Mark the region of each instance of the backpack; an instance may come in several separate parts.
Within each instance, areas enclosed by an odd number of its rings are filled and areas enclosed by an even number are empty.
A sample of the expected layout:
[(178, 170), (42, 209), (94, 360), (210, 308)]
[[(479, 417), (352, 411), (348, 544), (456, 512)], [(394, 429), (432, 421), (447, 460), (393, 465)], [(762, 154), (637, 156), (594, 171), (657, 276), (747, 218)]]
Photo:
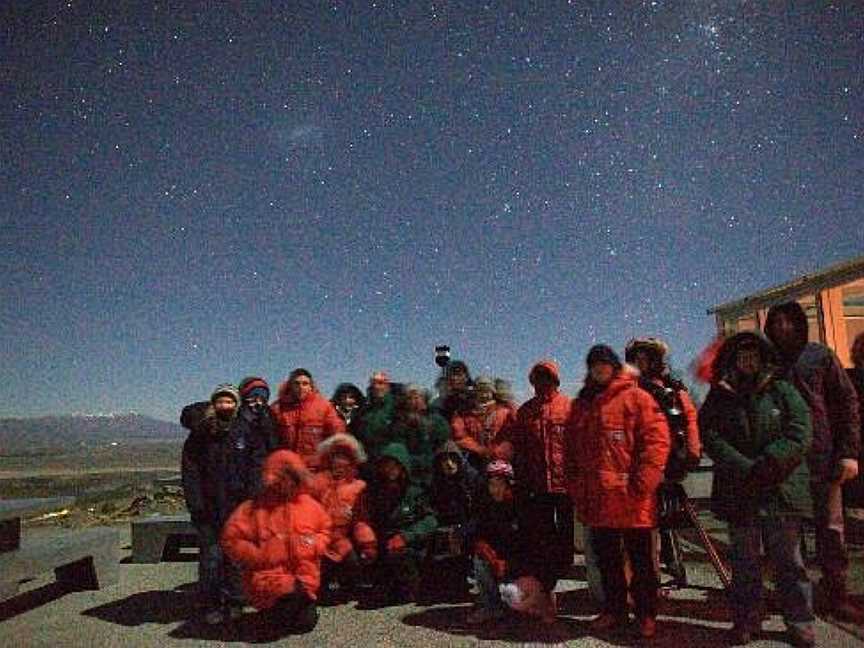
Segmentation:
[(688, 424), (687, 416), (684, 411), (680, 395), (687, 388), (679, 381), (664, 377), (664, 385), (659, 385), (647, 379), (640, 379), (640, 387), (649, 393), (664, 413), (670, 430), (671, 446), (664, 473), (665, 480), (677, 482), (682, 481), (690, 470), (690, 463), (688, 454), (686, 433)]

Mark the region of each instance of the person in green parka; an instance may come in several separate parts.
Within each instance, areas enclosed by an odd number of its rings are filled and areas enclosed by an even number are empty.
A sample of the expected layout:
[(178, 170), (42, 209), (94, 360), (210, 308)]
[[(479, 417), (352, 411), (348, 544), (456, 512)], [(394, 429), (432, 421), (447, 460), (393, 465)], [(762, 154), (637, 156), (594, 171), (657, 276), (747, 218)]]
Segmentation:
[(437, 520), (430, 506), (424, 489), (410, 481), (409, 472), (412, 460), (405, 445), (401, 443), (391, 443), (383, 448), (375, 467), (376, 477), (372, 484), (370, 503), (372, 523), (379, 543), (370, 608), (380, 604), (391, 604), (415, 600), (420, 586), (420, 566), (425, 557), (429, 540), (437, 527)]
[(393, 420), (386, 434), (388, 442), (403, 443), (411, 458), (409, 473), (411, 480), (425, 488), (430, 486), (434, 470), (436, 450), (451, 438), (449, 424), (441, 415), (429, 411), (427, 391), (420, 385), (410, 384), (405, 387), (404, 393), (397, 400)]
[(756, 333), (742, 332), (728, 339), (720, 349), (713, 363), (711, 389), (699, 413), (699, 425), (706, 454), (713, 460), (712, 511), (729, 525), (732, 583), (729, 594), (733, 619), (732, 638), (735, 644), (748, 644), (761, 629), (760, 603), (763, 588), (760, 560), (761, 547), (774, 563), (778, 598), (791, 643), (801, 646), (814, 645), (812, 587), (803, 563), (800, 547), (802, 520), (812, 515), (808, 469), (805, 459), (812, 437), (810, 413), (805, 401), (791, 384), (775, 377), (778, 356), (770, 342)]

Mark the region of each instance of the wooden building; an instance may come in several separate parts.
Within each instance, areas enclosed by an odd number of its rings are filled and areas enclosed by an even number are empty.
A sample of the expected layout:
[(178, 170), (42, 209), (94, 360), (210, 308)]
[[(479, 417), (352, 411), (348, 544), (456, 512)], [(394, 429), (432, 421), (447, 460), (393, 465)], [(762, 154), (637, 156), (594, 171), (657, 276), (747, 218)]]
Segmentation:
[(741, 331), (754, 330), (763, 330), (767, 311), (773, 305), (793, 300), (800, 302), (808, 317), (810, 341), (820, 342), (832, 348), (846, 367), (850, 367), (850, 348), (856, 336), (864, 332), (864, 255), (854, 259), (835, 264), (817, 272), (799, 277), (787, 283), (709, 309), (708, 313), (715, 316), (719, 333), (727, 336)]

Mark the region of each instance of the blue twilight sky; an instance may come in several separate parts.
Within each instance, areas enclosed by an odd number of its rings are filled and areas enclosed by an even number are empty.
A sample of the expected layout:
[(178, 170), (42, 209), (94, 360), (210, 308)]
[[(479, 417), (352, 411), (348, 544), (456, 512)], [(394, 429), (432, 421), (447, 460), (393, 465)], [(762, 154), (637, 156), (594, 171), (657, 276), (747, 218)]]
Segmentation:
[(434, 344), (448, 343), (474, 370), (513, 378), (519, 397), (528, 396), (527, 370), (540, 357), (559, 360), (568, 393), (578, 389), (588, 346), (602, 340), (620, 349), (633, 334), (655, 334), (670, 340), (676, 365), (683, 368), (713, 333), (705, 308), (864, 252), (864, 5), (856, 2), (655, 1), (637, 2), (224, 2), (87, 2), (7, 1), (0, 9), (0, 260), (0, 415), (133, 410), (173, 420), (182, 404), (208, 395), (214, 384), (257, 372), (276, 384), (298, 365), (311, 369), (327, 395), (342, 380), (364, 384), (372, 369), (387, 368), (395, 378), (432, 384)]

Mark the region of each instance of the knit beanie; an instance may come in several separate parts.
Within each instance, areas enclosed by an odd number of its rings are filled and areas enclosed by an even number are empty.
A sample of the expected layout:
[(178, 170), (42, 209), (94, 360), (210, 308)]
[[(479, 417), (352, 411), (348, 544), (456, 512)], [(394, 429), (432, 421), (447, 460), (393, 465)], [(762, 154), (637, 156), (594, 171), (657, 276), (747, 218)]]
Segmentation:
[(222, 396), (227, 396), (233, 399), (236, 405), (239, 405), (241, 401), (240, 395), (236, 387), (231, 384), (226, 383), (218, 385), (211, 395), (210, 400), (211, 403), (215, 403), (216, 399)]
[(251, 376), (243, 379), (239, 384), (238, 389), (240, 396), (244, 399), (255, 397), (262, 397), (267, 401), (270, 397), (270, 389), (268, 383), (263, 378), (255, 376)]

